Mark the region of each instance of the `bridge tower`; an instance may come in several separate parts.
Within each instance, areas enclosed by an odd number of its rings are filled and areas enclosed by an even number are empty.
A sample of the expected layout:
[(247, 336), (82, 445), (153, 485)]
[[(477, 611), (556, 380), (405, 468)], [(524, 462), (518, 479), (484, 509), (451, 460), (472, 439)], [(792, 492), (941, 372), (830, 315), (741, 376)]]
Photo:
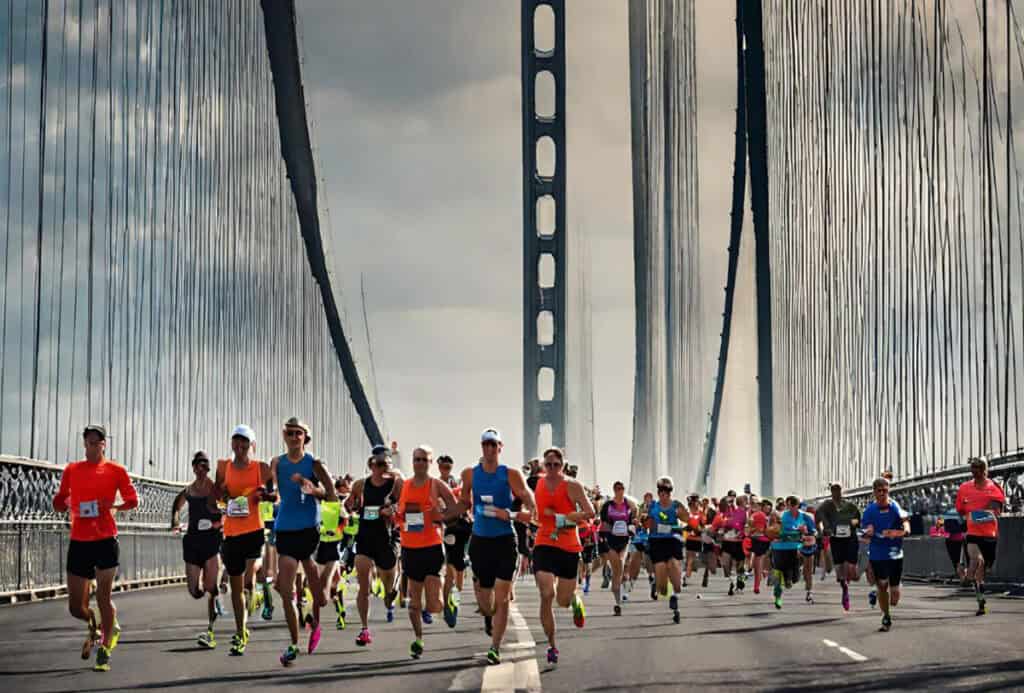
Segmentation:
[(549, 445), (565, 445), (566, 395), (565, 387), (567, 242), (566, 215), (566, 107), (565, 0), (521, 0), (523, 179), (523, 358), (524, 454), (529, 456)]

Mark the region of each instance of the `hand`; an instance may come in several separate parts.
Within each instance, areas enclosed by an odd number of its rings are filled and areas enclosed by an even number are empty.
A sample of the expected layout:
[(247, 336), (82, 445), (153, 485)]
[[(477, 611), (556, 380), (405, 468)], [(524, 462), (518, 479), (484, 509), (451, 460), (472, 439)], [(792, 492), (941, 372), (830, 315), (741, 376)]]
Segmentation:
[(301, 480), (301, 490), (303, 494), (310, 495), (315, 495), (316, 489), (311, 480), (307, 478), (301, 478), (300, 476)]
[(300, 473), (296, 472), (289, 477), (291, 481), (296, 484), (300, 485), (304, 482), (304, 478)]
[(523, 511), (516, 513), (515, 519), (520, 522), (524, 524), (529, 523), (532, 518), (532, 514), (528, 511)]
[(393, 507), (389, 505), (381, 507), (379, 513), (381, 517), (392, 517), (395, 511)]

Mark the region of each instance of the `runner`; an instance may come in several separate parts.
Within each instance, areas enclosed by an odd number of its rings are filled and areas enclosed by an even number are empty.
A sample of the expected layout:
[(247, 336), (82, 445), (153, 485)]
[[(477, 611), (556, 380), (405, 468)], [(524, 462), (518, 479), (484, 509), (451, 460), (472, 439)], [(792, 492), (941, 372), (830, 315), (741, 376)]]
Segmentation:
[[(94, 671), (102, 672), (109, 671), (111, 653), (118, 643), (121, 632), (111, 594), (119, 563), (119, 547), (114, 513), (130, 510), (138, 506), (138, 495), (125, 468), (105, 458), (107, 431), (100, 425), (87, 425), (82, 432), (85, 459), (68, 463), (62, 473), (59, 489), (51, 504), (57, 512), (69, 512), (71, 528), (66, 561), (66, 580), (70, 613), (75, 618), (86, 622), (88, 631), (81, 652), (82, 659), (87, 660), (98, 641)], [(89, 606), (90, 582), (96, 579), (96, 602), (101, 614), (99, 624), (94, 610)], [(117, 493), (123, 502), (116, 505)]]
[(613, 497), (605, 501), (601, 507), (601, 534), (605, 551), (605, 556), (611, 568), (611, 586), (615, 602), (613, 613), (617, 616), (621, 615), (623, 568), (625, 553), (630, 542), (630, 534), (637, 516), (637, 510), (635, 504), (625, 497), (625, 486), (620, 480), (613, 483)]
[(821, 550), (820, 538), (813, 512), (806, 504), (801, 504), (800, 510), (815, 525), (815, 532), (811, 534), (806, 534), (801, 538), (800, 557), (806, 592), (805, 601), (809, 604), (814, 604), (813, 593), (813, 579), (816, 559)]
[(703, 557), (706, 545), (701, 538), (705, 528), (705, 518), (698, 494), (691, 494), (687, 500), (689, 514), (686, 529), (684, 533), (686, 554), (686, 569), (682, 581), (682, 586), (686, 588), (689, 577), (693, 575), (694, 565), (699, 556), (703, 558), (705, 574), (705, 584), (707, 580), (709, 561)]
[[(638, 508), (638, 525), (630, 542), (627, 559), (627, 580), (624, 587), (623, 600), (627, 601), (639, 576), (642, 567), (646, 567), (653, 588), (653, 568), (650, 563), (648, 551), (649, 543), (649, 533), (645, 526), (646, 516), (642, 508)], [(652, 588), (652, 594), (656, 595)]]
[(277, 503), (266, 500), (261, 500), (258, 507), (260, 516), (264, 527), (264, 537), (263, 558), (256, 574), (258, 593), (262, 598), (262, 620), (272, 620), (274, 607), (272, 597), (278, 559), (276, 549), (276, 535), (274, 529), (279, 507)]
[(216, 648), (214, 625), (217, 616), (216, 601), (218, 594), (219, 555), (222, 539), (221, 530), (222, 516), (220, 511), (210, 509), (210, 497), (214, 492), (214, 481), (209, 477), (210, 465), (209, 455), (201, 450), (193, 454), (192, 463), (195, 480), (177, 495), (172, 503), (171, 526), (172, 531), (180, 531), (178, 515), (182, 507), (188, 505), (188, 522), (186, 535), (182, 539), (183, 556), (186, 567), (187, 587), (190, 595), (197, 600), (207, 595), (208, 629), (197, 637), (199, 646), (209, 649)]
[(264, 538), (263, 522), (258, 511), (258, 502), (262, 500), (276, 500), (269, 464), (249, 457), (256, 436), (248, 425), (238, 425), (231, 434), (232, 458), (218, 460), (214, 497), (226, 502), (226, 511), (223, 523), (222, 557), (229, 578), (236, 631), (232, 638), (232, 647), (229, 654), (233, 656), (244, 655), (250, 634), (246, 624), (248, 612), (246, 603), (254, 603), (254, 578), (262, 553)]
[[(466, 568), (466, 550), (472, 531), (472, 524), (467, 513), (463, 513), (454, 519), (445, 522), (444, 540), (445, 560), (445, 575), (443, 587), (443, 618), (450, 629), (456, 627), (462, 589), (464, 585), (464, 572)], [(438, 465), (442, 481), (449, 486), (456, 501), (461, 497), (461, 491), (458, 478), (451, 474), (453, 463), (451, 456), (444, 455), (438, 458)]]
[(829, 538), (831, 555), (836, 571), (836, 576), (841, 588), (841, 606), (846, 611), (850, 610), (849, 582), (858, 579), (858, 542), (856, 534), (860, 523), (860, 510), (855, 504), (843, 498), (841, 484), (836, 482), (830, 485), (831, 498), (824, 501), (818, 508), (816, 514), (816, 521), (825, 536)]
[(752, 541), (751, 545), (752, 557), (752, 571), (754, 575), (754, 594), (760, 594), (760, 585), (765, 569), (765, 558), (771, 546), (771, 540), (767, 532), (772, 514), (772, 501), (768, 499), (762, 499), (759, 507), (749, 518), (746, 530)]
[[(499, 463), (503, 445), (500, 433), (495, 428), (487, 428), (481, 435), (482, 458), (477, 465), (462, 472), (462, 491), (458, 505), (447, 513), (445, 519), (449, 520), (472, 508), (473, 516), (473, 534), (470, 540), (469, 550), (477, 591), (478, 606), (485, 619), (485, 629), (493, 640), (486, 657), (491, 665), (501, 663), (500, 648), (508, 622), (509, 598), (517, 564), (516, 541), (512, 521), (530, 522), (534, 508), (534, 499), (520, 472)], [(525, 510), (514, 514), (510, 511), (514, 497), (522, 501)]]
[(396, 581), (397, 548), (394, 542), (390, 525), (394, 511), (393, 504), (401, 494), (402, 478), (397, 472), (390, 469), (390, 454), (384, 445), (376, 445), (368, 462), (371, 476), (354, 481), (352, 492), (346, 502), (346, 510), (350, 512), (359, 511), (359, 528), (356, 537), (356, 554), (355, 565), (358, 583), (357, 605), (361, 623), (361, 630), (356, 640), (356, 645), (365, 646), (372, 643), (372, 635), (369, 629), (369, 600), (371, 584), (370, 571), (376, 569), (377, 577), (381, 580), (388, 623), (394, 620), (394, 601), (397, 596)]
[[(580, 566), (578, 582), (582, 584), (583, 593), (588, 594), (590, 590), (591, 575), (597, 554), (598, 534), (599, 526), (588, 520), (576, 528), (582, 547), (578, 557), (580, 561)], [(536, 551), (536, 543), (535, 541), (534, 554)], [(541, 531), (538, 530), (538, 539)]]
[(956, 498), (956, 509), (959, 514), (966, 517), (967, 525), (965, 544), (969, 561), (967, 575), (974, 583), (978, 607), (976, 615), (985, 615), (987, 611), (984, 589), (985, 574), (995, 563), (998, 538), (998, 518), (1005, 506), (1006, 498), (1003, 489), (989, 478), (987, 461), (981, 458), (971, 458), (969, 463), (972, 480), (960, 485)]
[[(533, 546), (532, 535), (533, 525), (516, 521), (513, 524), (515, 529), (517, 541), (517, 552), (519, 556), (519, 568), (518, 572), (520, 576), (532, 574), (531, 566)], [(531, 492), (535, 493), (537, 484), (541, 474), (540, 458), (532, 458), (524, 466), (526, 477), (526, 482)], [(522, 509), (522, 502), (517, 498), (513, 500), (512, 511), (518, 514)]]
[(682, 504), (672, 499), (673, 483), (672, 479), (666, 476), (658, 479), (656, 486), (659, 498), (650, 505), (647, 524), (650, 531), (649, 550), (655, 573), (655, 585), (654, 596), (667, 594), (669, 583), (673, 589), (669, 599), (669, 607), (673, 614), (673, 622), (679, 623), (678, 597), (681, 590), (681, 562), (683, 557), (682, 528), (689, 518), (688, 512)]
[(442, 534), (439, 523), (443, 518), (442, 509), (455, 508), (457, 501), (446, 483), (430, 475), (430, 466), (433, 461), (433, 449), (426, 445), (421, 445), (413, 449), (412, 458), (413, 475), (403, 482), (397, 506), (396, 520), (400, 529), (401, 554), (403, 575), (407, 577), (409, 601), (408, 616), (416, 637), (410, 646), (410, 656), (416, 660), (424, 653), (422, 614), (442, 612), (442, 589), (441, 572), (445, 564)]
[(874, 501), (867, 506), (861, 519), (864, 539), (869, 543), (869, 559), (871, 563), (878, 593), (878, 603), (883, 615), (880, 631), (887, 632), (892, 626), (891, 609), (899, 603), (903, 556), (903, 539), (910, 531), (908, 516), (897, 503), (889, 498), (889, 481), (881, 476), (873, 482)]
[[(736, 589), (742, 591), (745, 585), (744, 562), (745, 558), (742, 545), (747, 518), (746, 508), (739, 506), (736, 495), (730, 495), (720, 501), (719, 512), (712, 523), (712, 527), (722, 548), (719, 559), (725, 577), (730, 579), (728, 592), (729, 596), (733, 596)], [(737, 575), (734, 583), (731, 573), (735, 564)], [(744, 497), (743, 506), (746, 502)]]
[(338, 545), (338, 568), (332, 574), (330, 584), (330, 598), (333, 604), (337, 615), (336, 626), (339, 631), (346, 628), (346, 612), (344, 597), (347, 590), (347, 581), (354, 559), (354, 538), (358, 528), (357, 520), (354, 515), (350, 517), (344, 512), (344, 504), (350, 493), (351, 478), (347, 475), (335, 479), (335, 490), (338, 497), (339, 509), (339, 518), (341, 530), (341, 539)]
[(559, 448), (550, 448), (543, 453), (543, 466), (545, 473), (538, 483), (535, 496), (538, 530), (534, 555), (535, 580), (540, 594), (540, 619), (548, 642), (547, 663), (558, 664), (559, 654), (555, 639), (555, 623), (553, 604), (556, 600), (561, 608), (572, 608), (574, 624), (581, 629), (585, 623), (585, 608), (577, 589), (577, 572), (583, 547), (577, 528), (578, 524), (589, 523), (596, 513), (581, 483), (564, 475), (564, 454)]
[(774, 517), (769, 528), (769, 536), (777, 537), (772, 543), (772, 564), (773, 570), (774, 604), (776, 609), (781, 609), (783, 590), (787, 590), (799, 580), (800, 562), (799, 550), (803, 545), (805, 537), (815, 538), (816, 532), (814, 519), (800, 510), (800, 499), (795, 496), (790, 496), (785, 499), (786, 511)]

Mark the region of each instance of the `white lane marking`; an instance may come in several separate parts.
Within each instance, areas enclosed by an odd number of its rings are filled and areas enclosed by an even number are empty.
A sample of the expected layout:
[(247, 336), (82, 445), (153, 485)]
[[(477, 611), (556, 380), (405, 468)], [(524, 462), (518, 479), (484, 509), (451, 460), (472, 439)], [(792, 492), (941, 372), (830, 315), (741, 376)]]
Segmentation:
[[(527, 691), (529, 693), (540, 693), (541, 689), (540, 675), (536, 657), (532, 656), (494, 666), (489, 666), (485, 669), (481, 686), (481, 692)], [(510, 604), (509, 619), (519, 642), (509, 645), (508, 649), (524, 650), (537, 647), (526, 622), (519, 610), (517, 604), (514, 602)]]
[(855, 661), (860, 662), (867, 661), (868, 657), (865, 656), (835, 642), (827, 639), (823, 639), (823, 643), (829, 647), (838, 649), (842, 653), (846, 655)]

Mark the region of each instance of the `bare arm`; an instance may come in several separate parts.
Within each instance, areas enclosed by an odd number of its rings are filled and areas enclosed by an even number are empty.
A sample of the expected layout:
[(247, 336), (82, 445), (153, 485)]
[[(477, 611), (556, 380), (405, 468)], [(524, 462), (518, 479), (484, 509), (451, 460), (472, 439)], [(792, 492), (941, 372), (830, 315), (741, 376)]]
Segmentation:
[(472, 483), (472, 468), (467, 468), (462, 471), (461, 476), (462, 483), (461, 486), (460, 497), (457, 502), (447, 508), (444, 517), (445, 521), (450, 521), (471, 510), (473, 502)]
[(321, 460), (315, 459), (313, 463), (313, 472), (323, 489), (314, 489), (316, 496), (328, 501), (336, 502), (338, 499), (334, 486), (333, 481)]
[(225, 479), (226, 471), (226, 464), (230, 462), (223, 460), (218, 460), (214, 486), (213, 490), (207, 499), (208, 506), (212, 511), (217, 509), (216, 503), (226, 495), (226, 483)]
[[(532, 518), (536, 507), (533, 494), (529, 487), (518, 470), (508, 469), (508, 482), (512, 493), (523, 503), (523, 510), (514, 515), (506, 510), (509, 519), (515, 519), (521, 522), (526, 523), (530, 522)], [(588, 499), (587, 502), (591, 510), (591, 518), (593, 515), (593, 508)]]
[(349, 513), (355, 512), (360, 508), (362, 495), (364, 484), (364, 479), (358, 479), (353, 484), (349, 495), (346, 499), (344, 504), (346, 511), (351, 512)]
[(183, 489), (173, 500), (172, 505), (170, 527), (172, 530), (178, 527), (178, 517), (181, 507), (184, 505), (186, 493), (186, 489)]
[(577, 506), (578, 511), (566, 514), (566, 520), (573, 523), (577, 523), (589, 521), (595, 517), (595, 509), (585, 491), (584, 487), (577, 480), (569, 480), (567, 487), (567, 491), (570, 499)]

